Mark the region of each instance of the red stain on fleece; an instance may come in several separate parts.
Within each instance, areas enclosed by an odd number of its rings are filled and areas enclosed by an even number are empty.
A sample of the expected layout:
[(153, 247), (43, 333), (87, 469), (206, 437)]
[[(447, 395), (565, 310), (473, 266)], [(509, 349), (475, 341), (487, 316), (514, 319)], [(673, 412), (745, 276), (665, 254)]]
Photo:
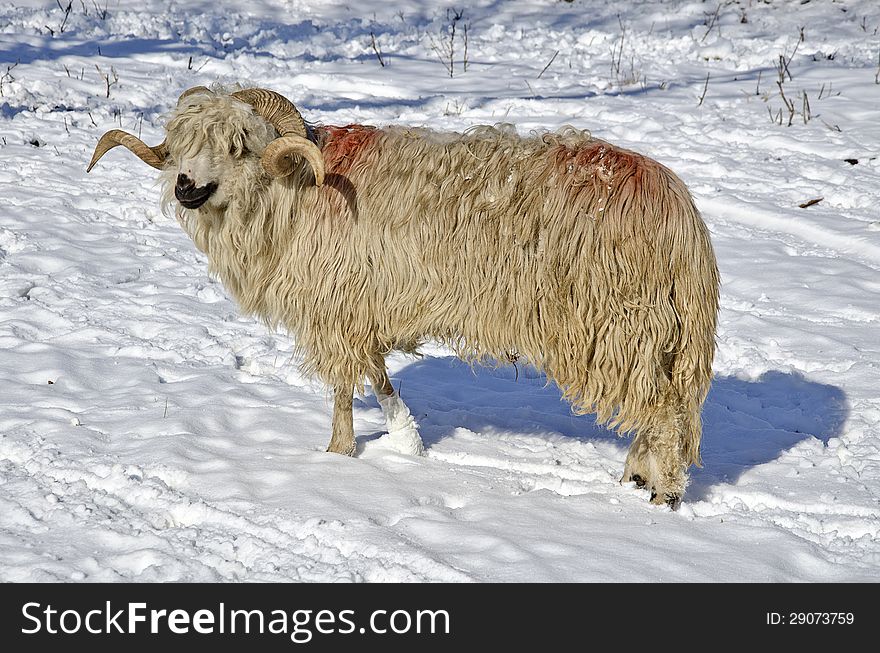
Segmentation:
[(324, 157), (326, 173), (330, 174), (346, 175), (357, 161), (364, 156), (372, 146), (379, 132), (375, 127), (354, 124), (343, 127), (333, 126), (320, 126), (315, 129), (318, 143)]
[(643, 176), (652, 166), (653, 162), (640, 154), (619, 148), (605, 142), (596, 140), (588, 142), (576, 148), (572, 148), (561, 144), (552, 148), (550, 156), (556, 170), (564, 174), (586, 169), (590, 171), (590, 176), (604, 182), (610, 182), (614, 180), (618, 183), (628, 177), (639, 187), (643, 182)]

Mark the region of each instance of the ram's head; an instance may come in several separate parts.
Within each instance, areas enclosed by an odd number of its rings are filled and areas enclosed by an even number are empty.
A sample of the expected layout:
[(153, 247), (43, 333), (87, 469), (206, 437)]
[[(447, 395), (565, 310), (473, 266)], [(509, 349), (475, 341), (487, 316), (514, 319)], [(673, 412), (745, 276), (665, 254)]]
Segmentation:
[[(96, 147), (87, 171), (91, 170), (100, 158), (113, 147), (122, 145), (147, 164), (170, 175), (174, 183), (174, 196), (185, 209), (196, 209), (209, 202), (222, 203), (227, 174), (246, 161), (258, 158), (265, 172), (274, 177), (286, 177), (296, 170), (302, 157), (311, 166), (316, 185), (322, 186), (324, 178), (324, 165), (321, 151), (309, 138), (307, 127), (294, 105), (278, 93), (258, 88), (240, 90), (227, 95), (199, 86), (185, 91), (180, 97), (166, 129), (166, 138), (160, 145), (150, 147), (134, 135), (121, 130), (112, 130), (103, 135)], [(263, 119), (256, 124), (253, 120), (253, 113)]]

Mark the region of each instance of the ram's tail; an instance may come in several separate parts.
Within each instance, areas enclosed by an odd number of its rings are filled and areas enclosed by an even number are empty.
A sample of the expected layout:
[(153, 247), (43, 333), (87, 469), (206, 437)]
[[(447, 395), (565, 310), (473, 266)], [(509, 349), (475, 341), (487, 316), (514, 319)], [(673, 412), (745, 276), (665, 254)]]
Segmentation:
[(686, 241), (688, 247), (676, 253), (676, 266), (684, 272), (675, 276), (672, 299), (679, 323), (679, 333), (671, 368), (671, 384), (682, 410), (683, 454), (686, 462), (700, 466), (701, 408), (710, 387), (715, 346), (715, 335), (719, 298), (720, 278), (708, 231), (689, 195), (681, 205), (693, 213), (691, 219), (683, 221), (694, 229)]

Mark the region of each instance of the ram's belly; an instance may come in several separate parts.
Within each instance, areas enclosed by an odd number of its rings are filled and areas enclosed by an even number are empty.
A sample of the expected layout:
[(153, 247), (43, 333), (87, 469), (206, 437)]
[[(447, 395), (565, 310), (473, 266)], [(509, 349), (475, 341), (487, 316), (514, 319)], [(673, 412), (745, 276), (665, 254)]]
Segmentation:
[(585, 286), (587, 268), (583, 260), (590, 248), (570, 249), (571, 242), (582, 240), (583, 236), (564, 238), (566, 246), (560, 247), (558, 234), (535, 226), (529, 235), (512, 227), (503, 216), (485, 214), (474, 219), (461, 222), (442, 237), (432, 231), (429, 217), (412, 228), (398, 231), (393, 246), (384, 245), (373, 258), (373, 279), (377, 298), (373, 305), (381, 308), (377, 320), (381, 331), (388, 340), (437, 339), (450, 345), (466, 356), (505, 358), (513, 355), (527, 357), (537, 362), (544, 357), (549, 342), (557, 340), (575, 308), (575, 285)]

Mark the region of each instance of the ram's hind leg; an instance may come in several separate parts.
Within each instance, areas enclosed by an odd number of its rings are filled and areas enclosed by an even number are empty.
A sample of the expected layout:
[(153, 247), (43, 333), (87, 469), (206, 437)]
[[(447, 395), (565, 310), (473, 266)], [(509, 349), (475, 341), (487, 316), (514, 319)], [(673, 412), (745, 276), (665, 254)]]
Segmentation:
[(377, 355), (375, 370), (369, 377), (373, 390), (382, 409), (386, 424), (387, 435), (383, 437), (393, 448), (403, 453), (414, 455), (424, 455), (424, 449), (417, 423), (391, 383), (386, 371), (383, 357)]
[(356, 445), (354, 434), (352, 409), (353, 395), (353, 384), (351, 385), (339, 385), (334, 388), (334, 406), (332, 424), (332, 438), (326, 451), (351, 456), (355, 453)]
[(651, 492), (651, 502), (660, 505), (666, 504), (675, 510), (680, 503), (687, 483), (687, 469), (689, 462), (685, 456), (685, 439), (689, 433), (689, 422), (686, 415), (681, 409), (670, 407), (658, 410), (657, 416), (650, 426), (639, 431), (636, 435), (629, 449), (622, 482), (631, 481)]
[(395, 394), (395, 390), (388, 376), (384, 364), (384, 360), (381, 363), (381, 371), (370, 375), (369, 379), (374, 393), (380, 402), (384, 399)]

